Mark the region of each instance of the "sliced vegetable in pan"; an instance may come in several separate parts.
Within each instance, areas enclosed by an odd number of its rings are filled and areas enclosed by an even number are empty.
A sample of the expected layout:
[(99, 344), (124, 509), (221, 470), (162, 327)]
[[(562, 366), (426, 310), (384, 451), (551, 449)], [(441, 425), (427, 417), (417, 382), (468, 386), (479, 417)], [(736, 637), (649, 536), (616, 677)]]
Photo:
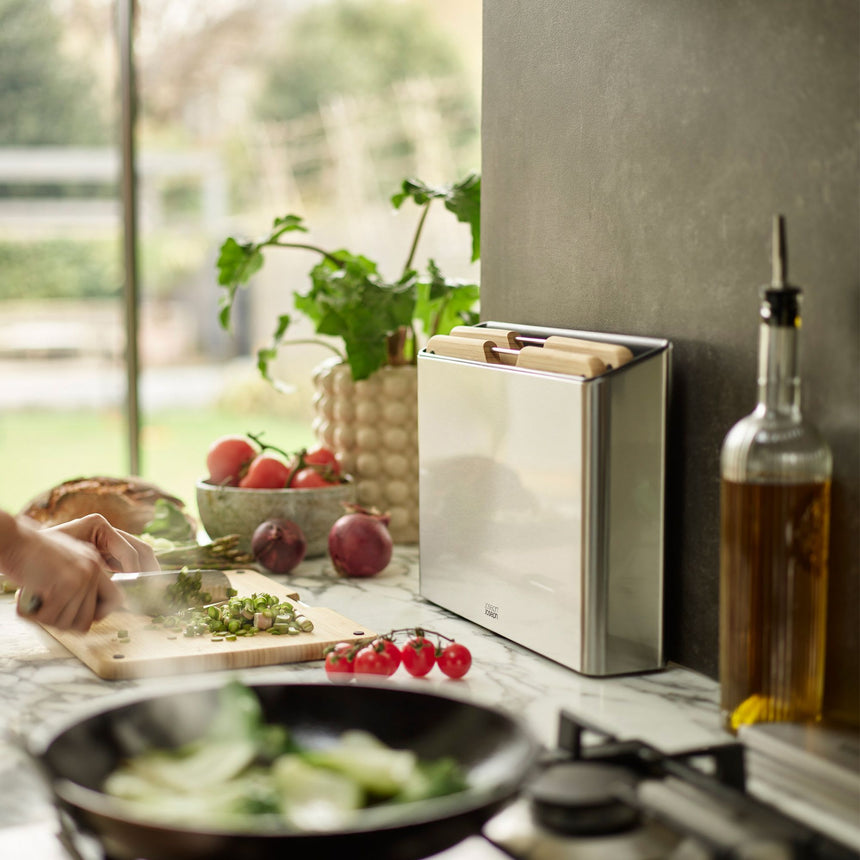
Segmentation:
[(393, 749), (365, 730), (344, 731), (334, 743), (314, 749), (298, 743), (285, 726), (266, 724), (257, 695), (236, 681), (221, 689), (217, 712), (207, 732), (197, 740), (175, 749), (153, 748), (124, 762), (105, 780), (104, 792), (128, 804), (130, 813), (160, 822), (255, 831), (262, 829), (330, 830), (344, 827), (361, 810), (372, 806), (412, 802), (465, 790), (468, 783), (456, 762), (446, 757), (424, 762), (411, 750)]

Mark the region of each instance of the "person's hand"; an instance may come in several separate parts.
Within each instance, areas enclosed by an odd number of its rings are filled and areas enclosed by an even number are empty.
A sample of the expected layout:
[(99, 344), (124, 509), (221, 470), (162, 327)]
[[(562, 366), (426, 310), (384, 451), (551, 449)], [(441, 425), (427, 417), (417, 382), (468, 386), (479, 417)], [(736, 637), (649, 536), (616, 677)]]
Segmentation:
[(13, 538), (5, 542), (1, 560), (3, 572), (22, 587), (18, 595), (18, 614), (24, 617), (65, 630), (87, 631), (95, 620), (102, 618), (122, 603), (122, 595), (105, 571), (102, 559), (95, 547), (55, 529), (40, 529), (24, 521), (16, 521)]
[[(86, 631), (95, 622), (122, 604), (121, 593), (104, 568), (123, 570), (150, 570), (159, 568), (153, 550), (138, 538), (113, 528), (102, 515), (93, 514), (56, 527), (41, 529), (24, 519), (16, 519), (0, 510), (0, 570), (20, 586), (18, 609), (20, 615), (63, 629)], [(28, 598), (21, 602), (24, 591)], [(29, 605), (32, 598), (35, 608)]]
[(92, 544), (101, 555), (105, 564), (113, 571), (150, 571), (160, 569), (153, 548), (144, 541), (126, 532), (112, 527), (105, 517), (99, 514), (91, 514), (44, 530), (46, 532), (59, 532)]

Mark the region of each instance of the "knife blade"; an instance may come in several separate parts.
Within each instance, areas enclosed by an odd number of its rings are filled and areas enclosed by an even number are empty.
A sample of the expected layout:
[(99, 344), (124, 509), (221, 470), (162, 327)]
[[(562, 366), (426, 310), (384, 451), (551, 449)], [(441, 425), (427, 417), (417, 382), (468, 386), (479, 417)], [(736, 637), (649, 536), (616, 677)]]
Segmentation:
[[(166, 570), (114, 573), (110, 578), (123, 592), (124, 604), (122, 608), (143, 614), (154, 615), (169, 614), (191, 606), (220, 602), (229, 598), (235, 592), (226, 574), (220, 570), (193, 570), (184, 568), (177, 570)], [(22, 588), (19, 598), (19, 606), (23, 615), (31, 615), (37, 612), (43, 603), (39, 595)]]
[(190, 607), (220, 602), (228, 599), (231, 594), (235, 593), (226, 574), (222, 570), (184, 569), (114, 573), (111, 578), (123, 593), (125, 607), (132, 611), (152, 615), (170, 614)]

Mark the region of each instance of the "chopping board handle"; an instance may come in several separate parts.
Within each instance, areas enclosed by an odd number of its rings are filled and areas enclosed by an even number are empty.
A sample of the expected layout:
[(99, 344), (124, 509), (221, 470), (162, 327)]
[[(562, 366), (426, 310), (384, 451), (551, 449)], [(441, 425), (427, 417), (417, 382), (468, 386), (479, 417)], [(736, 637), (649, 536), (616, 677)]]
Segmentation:
[(545, 347), (575, 352), (582, 352), (596, 356), (603, 361), (607, 369), (619, 367), (633, 359), (632, 351), (625, 346), (618, 344), (612, 344), (584, 339), (553, 335), (547, 338), (544, 343)]
[(604, 372), (606, 368), (605, 363), (595, 356), (579, 352), (572, 352), (548, 347), (526, 346), (521, 349), (517, 358), (517, 367), (554, 372), (591, 378)]
[(482, 340), (472, 337), (461, 337), (450, 335), (434, 335), (427, 342), (426, 351), (448, 357), (459, 358), (492, 364), (500, 364), (499, 359), (493, 351), (494, 343), (490, 340)]
[(520, 345), (516, 332), (507, 330), (488, 328), (477, 326), (467, 326), (461, 325), (452, 327), (450, 334), (453, 336), (473, 338), (480, 340), (490, 340), (494, 346), (499, 347), (517, 349)]

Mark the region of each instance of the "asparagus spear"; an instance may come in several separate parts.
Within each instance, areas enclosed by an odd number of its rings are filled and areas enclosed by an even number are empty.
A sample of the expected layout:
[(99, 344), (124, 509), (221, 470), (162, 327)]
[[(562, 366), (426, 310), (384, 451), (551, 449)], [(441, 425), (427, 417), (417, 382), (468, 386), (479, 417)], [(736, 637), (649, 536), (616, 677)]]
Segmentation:
[(161, 567), (186, 567), (204, 569), (232, 569), (254, 563), (253, 555), (239, 548), (240, 536), (233, 534), (217, 538), (207, 544), (196, 544), (176, 545), (168, 549), (156, 550), (156, 557)]

